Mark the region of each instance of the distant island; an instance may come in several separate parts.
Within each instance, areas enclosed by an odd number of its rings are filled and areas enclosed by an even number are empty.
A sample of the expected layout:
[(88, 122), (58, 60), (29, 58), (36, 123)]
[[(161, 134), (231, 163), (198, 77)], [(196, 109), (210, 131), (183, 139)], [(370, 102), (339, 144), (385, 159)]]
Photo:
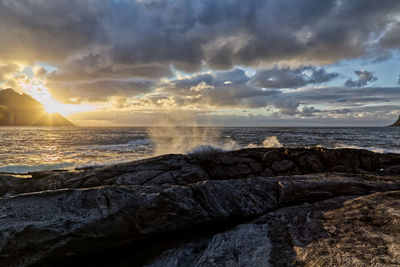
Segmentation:
[(27, 94), (20, 94), (11, 89), (5, 89), (0, 91), (0, 126), (73, 126), (75, 125), (58, 113), (51, 113), (46, 112), (42, 104)]
[(400, 126), (400, 115), (398, 119), (394, 124), (390, 125), (392, 126)]

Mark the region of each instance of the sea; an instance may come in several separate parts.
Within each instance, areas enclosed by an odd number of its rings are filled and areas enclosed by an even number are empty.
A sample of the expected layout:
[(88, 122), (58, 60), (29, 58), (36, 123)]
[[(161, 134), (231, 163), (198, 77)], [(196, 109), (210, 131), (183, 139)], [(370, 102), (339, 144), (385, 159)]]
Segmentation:
[(131, 161), (169, 153), (181, 153), (186, 154), (203, 152), (209, 150), (232, 150), (249, 147), (307, 147), (318, 146), (328, 148), (355, 148), (364, 149), (381, 153), (400, 153), (400, 127), (365, 127), (359, 128), (327, 127), (323, 128), (307, 127), (152, 127), (146, 128), (132, 127), (0, 127), (0, 173), (24, 173), (36, 171), (73, 169), (107, 165)]

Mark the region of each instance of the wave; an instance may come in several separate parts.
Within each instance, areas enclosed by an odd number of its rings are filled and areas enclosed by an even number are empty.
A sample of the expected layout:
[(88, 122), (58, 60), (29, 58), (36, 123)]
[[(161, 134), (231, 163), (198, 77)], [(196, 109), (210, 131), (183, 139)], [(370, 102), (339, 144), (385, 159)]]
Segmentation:
[(131, 141), (130, 142), (129, 140), (128, 145), (139, 146), (146, 146), (154, 144), (152, 143), (154, 142), (150, 139), (139, 139)]
[(43, 171), (58, 170), (64, 169), (62, 170), (69, 169), (73, 169), (77, 166), (73, 163), (59, 163), (57, 164), (48, 164), (28, 165), (8, 165), (0, 167), (0, 173), (10, 173), (21, 174), (30, 172)]
[(128, 143), (117, 144), (107, 145), (95, 145), (81, 146), (76, 149), (80, 150), (89, 150), (87, 149), (94, 150), (122, 150), (140, 148), (144, 148), (149, 147), (153, 145), (153, 141), (150, 139), (136, 139), (138, 140), (133, 140), (128, 142)]
[(390, 148), (372, 147), (368, 147), (352, 145), (341, 144), (337, 144), (331, 148), (338, 149), (343, 148), (358, 149), (362, 149), (370, 151), (377, 153), (383, 153), (381, 154), (390, 153), (400, 153), (400, 148)]
[(220, 144), (206, 145), (200, 145), (188, 151), (187, 154), (200, 153), (209, 153), (221, 151), (230, 151), (245, 148), (279, 148), (284, 146), (279, 142), (279, 141), (276, 136), (268, 136), (260, 145), (256, 145), (252, 143), (246, 146), (240, 146), (234, 141), (229, 139), (229, 140), (224, 143)]
[[(103, 145), (75, 146), (72, 151), (66, 151), (62, 153), (61, 160), (67, 161), (50, 164), (26, 165), (11, 165), (0, 166), (0, 173), (12, 173), (21, 174), (38, 171), (61, 170), (66, 170), (87, 168), (104, 166), (126, 162), (128, 161), (141, 159), (157, 155), (154, 150), (156, 144), (154, 140), (147, 138), (141, 138), (121, 144)], [(197, 143), (184, 142), (180, 142), (181, 147), (173, 147), (171, 143), (165, 142), (165, 149), (169, 146), (169, 150), (164, 153), (178, 153), (187, 154), (210, 153), (221, 151), (230, 151), (245, 148), (276, 148), (283, 147), (283, 145), (276, 136), (271, 135), (266, 137), (264, 141), (259, 144), (255, 144), (251, 143), (247, 145), (244, 143), (239, 144), (235, 141), (229, 138), (223, 140), (213, 139), (207, 139), (201, 140)], [(363, 149), (379, 153), (400, 153), (400, 147), (388, 147), (390, 148), (369, 146), (350, 145), (342, 143), (334, 144), (321, 144), (320, 147), (333, 148), (342, 148)], [(295, 144), (287, 147), (299, 147)], [(181, 150), (175, 149), (180, 148)]]

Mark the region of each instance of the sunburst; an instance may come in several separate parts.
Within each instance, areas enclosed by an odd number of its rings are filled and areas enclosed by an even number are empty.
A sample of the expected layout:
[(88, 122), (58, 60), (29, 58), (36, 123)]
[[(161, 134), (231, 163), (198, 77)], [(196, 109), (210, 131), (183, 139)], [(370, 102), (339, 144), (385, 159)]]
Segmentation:
[(65, 104), (60, 102), (53, 98), (49, 91), (47, 87), (42, 84), (37, 84), (34, 80), (30, 80), (26, 82), (21, 82), (19, 85), (23, 91), (31, 96), (38, 101), (43, 104), (45, 111), (50, 114), (59, 113), (64, 116), (70, 115), (71, 114), (95, 110), (95, 106), (88, 104)]

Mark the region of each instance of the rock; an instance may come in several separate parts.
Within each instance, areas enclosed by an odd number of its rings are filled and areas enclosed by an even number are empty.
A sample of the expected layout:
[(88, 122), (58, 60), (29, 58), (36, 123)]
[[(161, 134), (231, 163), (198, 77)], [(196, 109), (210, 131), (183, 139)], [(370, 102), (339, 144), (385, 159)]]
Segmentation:
[(300, 168), (301, 169), (305, 172), (320, 172), (326, 169), (325, 168), (325, 167), (316, 154), (309, 153), (303, 156), (298, 159), (298, 164)]
[(271, 244), (268, 238), (268, 230), (266, 224), (242, 224), (232, 230), (217, 234), (208, 240), (204, 240), (199, 242), (193, 242), (172, 250), (166, 252), (155, 261), (145, 266), (152, 267), (177, 266), (269, 266), (269, 259), (271, 248)]
[(114, 265), (123, 266), (243, 266), (312, 266), (365, 266), (370, 262), (377, 265), (399, 265), (400, 246), (398, 245), (400, 204), (400, 154), (378, 154), (364, 150), (344, 149), (336, 150), (317, 148), (270, 149), (258, 148), (227, 152), (214, 152), (210, 154), (168, 155), (110, 166), (76, 170), (33, 173), (23, 176), (0, 174), (0, 266), (69, 266), (73, 265), (106, 266)]
[(268, 168), (267, 168), (259, 175), (262, 177), (272, 177), (276, 175), (272, 172), (272, 170)]
[(349, 170), (343, 165), (338, 165), (336, 166), (335, 166), (327, 171), (331, 172), (338, 172), (345, 173)]
[(388, 167), (385, 171), (388, 173), (395, 174), (400, 174), (400, 165), (394, 165), (396, 166), (392, 166)]
[(153, 187), (141, 186), (105, 186), (100, 188), (82, 189), (65, 189), (53, 191), (48, 191), (19, 195), (12, 198), (0, 199), (1, 214), (0, 221), (0, 258), (3, 266), (21, 266), (42, 263), (67, 255), (71, 257), (103, 249), (109, 249), (151, 236), (158, 233), (224, 220), (251, 217), (262, 214), (277, 207), (276, 189), (268, 179), (251, 179), (231, 181), (206, 181), (188, 186)]
[(281, 206), (306, 202), (313, 202), (338, 196), (361, 195), (369, 194), (373, 192), (382, 191), (388, 191), (395, 190), (400, 187), (400, 180), (394, 179), (391, 182), (387, 181), (383, 182), (377, 181), (375, 176), (347, 175), (342, 175), (333, 174), (326, 177), (319, 175), (296, 176), (279, 178), (278, 181), (279, 186), (278, 189), (279, 202)]
[(376, 170), (379, 166), (379, 156), (372, 152), (368, 151), (361, 151), (360, 156), (361, 165), (364, 170), (368, 170), (368, 171), (372, 170)]
[(264, 153), (262, 157), (264, 162), (270, 164), (276, 161), (280, 161), (280, 160), (284, 159), (285, 155), (285, 150), (281, 148), (282, 149), (278, 149), (270, 150)]
[(259, 173), (263, 172), (264, 169), (262, 164), (257, 162), (253, 162), (249, 164), (250, 168), (251, 169), (253, 173)]
[(276, 161), (272, 164), (271, 169), (272, 169), (274, 173), (281, 175), (300, 174), (300, 172), (297, 167), (292, 161), (288, 160), (284, 160), (280, 161)]
[(398, 242), (400, 235), (399, 229), (400, 225), (399, 215), (400, 195), (399, 191), (394, 192), (378, 193), (360, 197), (340, 197), (331, 199), (313, 204), (305, 204), (286, 208), (268, 214), (260, 220), (268, 224), (269, 238), (272, 244), (270, 263), (275, 266), (398, 266), (400, 262), (400, 246)]
[(331, 169), (337, 167), (335, 166), (341, 165), (337, 162), (339, 162), (339, 158), (338, 155), (337, 150), (325, 149), (319, 153), (320, 157), (321, 157), (322, 161), (327, 168), (327, 169)]

